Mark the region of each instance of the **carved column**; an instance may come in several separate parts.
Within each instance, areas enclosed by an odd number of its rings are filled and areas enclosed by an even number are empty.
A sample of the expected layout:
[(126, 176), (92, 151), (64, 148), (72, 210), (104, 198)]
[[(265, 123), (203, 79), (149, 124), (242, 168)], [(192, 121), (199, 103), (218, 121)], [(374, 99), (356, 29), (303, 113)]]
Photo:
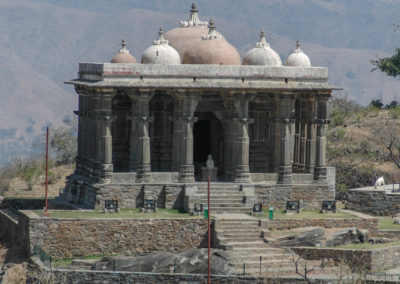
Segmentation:
[(225, 142), (224, 165), (224, 175), (226, 180), (234, 180), (236, 166), (236, 162), (235, 162), (233, 153), (235, 148), (234, 147), (234, 143), (235, 137), (237, 137), (235, 125), (232, 118), (230, 117), (231, 118), (226, 118), (223, 120), (225, 131)]
[(306, 102), (303, 100), (301, 100), (300, 124), (300, 136), (299, 143), (300, 141), (299, 150), (299, 159), (298, 172), (305, 172), (306, 168), (306, 152), (307, 146), (306, 148), (307, 138), (307, 122), (306, 118), (307, 114)]
[(295, 105), (295, 126), (294, 149), (293, 168), (293, 172), (297, 172), (299, 171), (300, 161), (300, 138), (301, 126), (300, 128), (301, 122), (300, 123), (301, 117), (301, 104), (300, 100), (296, 100)]
[(134, 129), (134, 138), (134, 146), (136, 146), (134, 149), (130, 148), (136, 153), (132, 154), (134, 160), (133, 164), (136, 164), (136, 182), (140, 183), (147, 182), (151, 182), (151, 158), (150, 149), (149, 124), (152, 120), (149, 114), (149, 103), (152, 97), (154, 92), (151, 90), (137, 90), (139, 91), (129, 94), (129, 95), (134, 102), (132, 105), (135, 105), (133, 124), (135, 124)]
[(233, 162), (233, 168), (235, 171), (234, 178), (234, 182), (239, 183), (244, 183), (251, 182), (249, 167), (249, 145), (248, 124), (254, 120), (249, 119), (248, 110), (248, 102), (254, 98), (256, 94), (249, 94), (242, 92), (237, 93), (233, 92), (223, 96), (225, 108), (228, 110), (230, 116), (233, 116), (232, 122), (228, 122), (229, 127), (232, 126), (235, 130), (234, 135), (230, 137), (232, 142), (232, 152), (226, 154), (233, 156), (232, 157), (232, 161), (228, 160), (229, 162)]
[(111, 133), (112, 113), (112, 99), (115, 93), (114, 88), (97, 89), (94, 101), (94, 117), (96, 121), (92, 130), (97, 130), (93, 136), (94, 140), (93, 146), (96, 165), (96, 174), (100, 183), (109, 183), (113, 173), (112, 154), (112, 137)]
[(183, 101), (180, 97), (175, 95), (174, 98), (174, 102), (173, 117), (171, 118), (173, 122), (173, 126), (172, 149), (172, 161), (171, 170), (174, 172), (179, 172), (179, 169), (181, 161), (181, 152), (182, 132), (183, 128), (182, 113), (182, 105)]
[(306, 149), (306, 172), (309, 173), (314, 173), (315, 166), (316, 148), (316, 140), (315, 117), (315, 98), (311, 98), (307, 100), (307, 109), (306, 126), (307, 130)]
[(86, 119), (87, 112), (85, 102), (86, 96), (86, 92), (78, 86), (75, 86), (75, 90), (79, 95), (79, 102), (78, 111), (73, 111), (78, 117), (78, 127), (77, 148), (76, 165), (75, 174), (85, 174), (86, 155), (85, 150), (86, 137), (84, 136), (87, 131), (85, 127)]
[(293, 101), (292, 94), (288, 94), (284, 93), (279, 95), (278, 108), (279, 112), (280, 124), (280, 162), (278, 176), (278, 184), (292, 184), (292, 168), (294, 140), (292, 136), (293, 134), (292, 132), (294, 128), (293, 125), (294, 121), (292, 117)]
[[(193, 124), (197, 121), (197, 117), (194, 117), (194, 113), (196, 109), (198, 102), (198, 95), (194, 93), (186, 92), (176, 92), (175, 95), (175, 100), (181, 100), (173, 105), (179, 109), (173, 111), (177, 114), (175, 120), (176, 124), (174, 124), (174, 133), (178, 134), (173, 138), (177, 139), (180, 135), (180, 142), (174, 145), (175, 152), (176, 154), (177, 149), (175, 148), (180, 147), (180, 154), (179, 177), (179, 182), (186, 183), (190, 183), (195, 181), (194, 176), (193, 153)], [(175, 128), (179, 128), (182, 130), (180, 132)]]
[(280, 111), (279, 109), (280, 105), (279, 100), (276, 96), (274, 97), (273, 97), (271, 101), (273, 105), (273, 111), (271, 120), (272, 124), (272, 144), (270, 149), (272, 150), (271, 156), (272, 158), (272, 162), (270, 165), (270, 172), (275, 172), (276, 174), (279, 170), (280, 162), (280, 158), (281, 136), (281, 126)]
[(316, 141), (316, 165), (314, 178), (319, 181), (324, 181), (327, 179), (326, 156), (326, 126), (328, 122), (327, 119), (327, 103), (329, 98), (329, 94), (318, 94), (316, 99), (317, 103), (316, 122), (316, 136), (317, 134)]

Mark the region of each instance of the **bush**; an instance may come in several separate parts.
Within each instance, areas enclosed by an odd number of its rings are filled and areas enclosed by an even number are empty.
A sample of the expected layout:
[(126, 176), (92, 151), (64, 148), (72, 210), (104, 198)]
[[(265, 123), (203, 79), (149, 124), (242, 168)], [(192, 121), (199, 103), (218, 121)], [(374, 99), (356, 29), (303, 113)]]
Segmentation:
[(28, 187), (28, 190), (32, 190), (38, 179), (42, 173), (43, 171), (39, 168), (35, 166), (29, 166), (21, 170), (20, 177), (25, 181)]
[(48, 171), (48, 184), (53, 184), (57, 182), (57, 181), (61, 179), (61, 174), (57, 174), (51, 171)]
[(389, 115), (392, 119), (396, 119), (400, 117), (400, 106), (395, 106), (397, 107), (390, 108), (389, 111)]
[(331, 114), (331, 125), (336, 126), (340, 126), (344, 124), (345, 115), (344, 111), (340, 110), (333, 110)]
[(381, 109), (383, 106), (383, 104), (381, 100), (373, 100), (370, 102), (370, 106), (377, 107), (375, 108)]

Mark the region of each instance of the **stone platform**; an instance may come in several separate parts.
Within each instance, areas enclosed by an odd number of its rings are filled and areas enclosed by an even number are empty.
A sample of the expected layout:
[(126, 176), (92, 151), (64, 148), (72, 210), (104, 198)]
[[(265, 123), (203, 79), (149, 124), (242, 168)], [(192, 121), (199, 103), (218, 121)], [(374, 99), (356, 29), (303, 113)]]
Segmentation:
[(349, 190), (348, 195), (348, 199), (347, 203), (346, 208), (352, 210), (362, 212), (376, 216), (388, 216), (400, 213), (400, 192), (398, 189), (398, 185), (395, 186), (395, 191), (393, 191), (393, 185), (389, 184), (381, 187), (380, 188), (368, 187), (353, 189)]

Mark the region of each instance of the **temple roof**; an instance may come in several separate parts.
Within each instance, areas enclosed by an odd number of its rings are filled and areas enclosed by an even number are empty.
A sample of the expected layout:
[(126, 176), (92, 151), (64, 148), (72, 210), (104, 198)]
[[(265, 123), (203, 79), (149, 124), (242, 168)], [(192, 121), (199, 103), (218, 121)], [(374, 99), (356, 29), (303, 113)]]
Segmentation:
[(294, 67), (290, 68), (284, 67), (278, 67), (231, 65), (168, 65), (146, 64), (121, 64), (99, 63), (80, 63), (79, 68), (79, 78), (65, 83), (93, 87), (138, 88), (165, 89), (175, 89), (230, 90), (259, 91), (263, 92), (272, 91), (308, 91), (313, 90), (317, 91), (322, 90), (329, 91), (339, 89), (339, 88), (328, 84), (328, 69), (324, 67), (316, 67), (306, 68)]

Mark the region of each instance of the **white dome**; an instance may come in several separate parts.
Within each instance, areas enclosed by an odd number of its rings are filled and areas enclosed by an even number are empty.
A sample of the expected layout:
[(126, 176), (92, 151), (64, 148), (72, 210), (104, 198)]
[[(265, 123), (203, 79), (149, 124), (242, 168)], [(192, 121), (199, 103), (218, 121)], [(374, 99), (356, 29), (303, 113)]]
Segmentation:
[(256, 43), (256, 47), (247, 52), (243, 60), (243, 65), (261, 65), (265, 66), (278, 67), (282, 65), (280, 57), (270, 46), (270, 44), (266, 42), (266, 39), (264, 31), (261, 31), (260, 37), (260, 41)]
[(311, 67), (311, 63), (309, 58), (300, 48), (300, 43), (298, 40), (296, 43), (296, 48), (289, 56), (286, 61), (286, 66), (303, 67)]
[(143, 54), (141, 59), (141, 63), (146, 64), (167, 64), (172, 65), (181, 64), (180, 54), (172, 47), (168, 45), (168, 40), (165, 40), (164, 35), (162, 28), (160, 28), (158, 41), (153, 41), (153, 45), (146, 49)]

